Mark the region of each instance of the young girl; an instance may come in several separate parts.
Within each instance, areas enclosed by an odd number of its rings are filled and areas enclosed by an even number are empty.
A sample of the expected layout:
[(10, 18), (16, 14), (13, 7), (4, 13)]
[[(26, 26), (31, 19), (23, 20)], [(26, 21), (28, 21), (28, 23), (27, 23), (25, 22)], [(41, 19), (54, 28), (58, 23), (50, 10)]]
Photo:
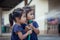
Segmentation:
[[(18, 8), (14, 10), (13, 13), (9, 14), (9, 19), (11, 26), (13, 25), (12, 33), (11, 38), (11, 40), (26, 40), (26, 37), (30, 34), (33, 32), (30, 30), (27, 32), (25, 32), (25, 28), (24, 30), (21, 24), (24, 24), (26, 21), (26, 15), (22, 9)], [(13, 23), (13, 22), (15, 22), (14, 26)]]
[[(25, 7), (23, 8), (26, 11), (26, 16), (28, 21), (28, 24), (30, 28), (32, 29), (32, 34), (30, 35), (30, 40), (38, 40), (37, 34), (39, 34), (39, 29), (38, 29), (38, 25), (37, 22), (32, 19), (34, 19), (34, 13), (33, 10), (31, 9), (31, 7)], [(26, 28), (28, 28), (27, 26)], [(32, 20), (32, 21), (31, 21)], [(29, 21), (30, 21), (30, 22)], [(32, 23), (31, 23), (32, 22)]]

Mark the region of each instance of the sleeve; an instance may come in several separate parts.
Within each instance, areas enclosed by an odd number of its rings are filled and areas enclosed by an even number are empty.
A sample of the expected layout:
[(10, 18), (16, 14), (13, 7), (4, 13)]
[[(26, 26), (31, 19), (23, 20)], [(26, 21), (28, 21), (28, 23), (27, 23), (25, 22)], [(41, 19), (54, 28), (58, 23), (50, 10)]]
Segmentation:
[(14, 28), (14, 32), (20, 32), (18, 31), (22, 32), (22, 28), (17, 26)]
[(32, 25), (36, 28), (40, 27), (39, 26), (37, 22), (33, 22)]
[(28, 25), (26, 24), (22, 24), (23, 29), (26, 29), (24, 28)]

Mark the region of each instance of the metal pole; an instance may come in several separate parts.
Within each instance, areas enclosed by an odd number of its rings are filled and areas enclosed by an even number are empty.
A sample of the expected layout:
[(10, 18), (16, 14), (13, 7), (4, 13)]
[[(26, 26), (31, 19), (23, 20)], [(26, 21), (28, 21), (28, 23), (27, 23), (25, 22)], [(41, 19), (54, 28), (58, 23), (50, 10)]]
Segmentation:
[(24, 0), (25, 2), (25, 7), (28, 3), (28, 0)]

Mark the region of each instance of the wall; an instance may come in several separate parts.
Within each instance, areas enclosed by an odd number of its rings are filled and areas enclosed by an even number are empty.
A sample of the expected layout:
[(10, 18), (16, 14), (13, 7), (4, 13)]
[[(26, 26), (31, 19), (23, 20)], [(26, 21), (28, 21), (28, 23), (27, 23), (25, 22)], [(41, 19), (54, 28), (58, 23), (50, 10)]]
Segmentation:
[(9, 24), (9, 11), (2, 11), (2, 18), (4, 18), (4, 25)]
[(56, 10), (56, 11), (60, 10), (60, 0), (49, 0), (49, 11)]
[[(54, 16), (59, 14), (60, 12), (60, 0), (49, 0), (49, 13), (47, 14), (52, 14), (50, 15)], [(54, 15), (52, 15), (53, 14), (54, 12)]]

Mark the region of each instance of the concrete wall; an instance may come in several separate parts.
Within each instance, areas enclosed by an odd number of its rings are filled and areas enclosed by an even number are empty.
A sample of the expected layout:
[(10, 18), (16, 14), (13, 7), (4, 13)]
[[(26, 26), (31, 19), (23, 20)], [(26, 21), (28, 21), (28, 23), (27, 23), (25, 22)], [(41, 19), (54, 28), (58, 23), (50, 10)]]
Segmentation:
[(49, 11), (56, 10), (56, 11), (60, 10), (60, 0), (49, 0)]
[[(49, 13), (47, 14), (51, 14), (53, 16), (56, 16), (59, 15), (60, 11), (60, 0), (49, 0)], [(52, 14), (55, 14), (53, 15)]]

